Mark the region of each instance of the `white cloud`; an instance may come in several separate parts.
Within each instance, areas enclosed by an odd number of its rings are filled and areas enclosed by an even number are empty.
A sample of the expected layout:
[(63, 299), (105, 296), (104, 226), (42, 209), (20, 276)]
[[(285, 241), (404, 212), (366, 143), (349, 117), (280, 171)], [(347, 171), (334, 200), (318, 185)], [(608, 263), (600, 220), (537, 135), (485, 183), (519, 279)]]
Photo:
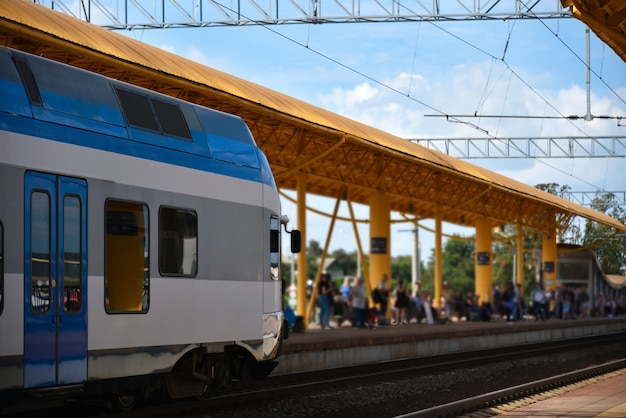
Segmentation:
[[(485, 62), (459, 65), (443, 73), (412, 75), (401, 73), (396, 77), (383, 82), (384, 86), (373, 86), (370, 81), (347, 87), (334, 87), (330, 94), (320, 95), (323, 106), (334, 112), (406, 138), (429, 137), (455, 138), (460, 137), (483, 137), (482, 132), (463, 124), (445, 122), (445, 118), (428, 118), (423, 115), (437, 113), (420, 102), (446, 113), (472, 114), (475, 110), (479, 115), (520, 116), (516, 118), (468, 118), (462, 119), (502, 138), (514, 137), (529, 138), (544, 137), (624, 135), (624, 127), (617, 127), (617, 122), (597, 119), (590, 122), (561, 119), (542, 119), (541, 116), (579, 115), (584, 116), (586, 112), (586, 89), (575, 82), (568, 87), (550, 89), (550, 74), (526, 75), (514, 74), (502, 65)], [(475, 160), (471, 162), (533, 186), (542, 183), (556, 183), (570, 186), (573, 191), (591, 191), (602, 189), (613, 191), (626, 190), (624, 161), (620, 159), (562, 159)], [(594, 115), (625, 115), (624, 107), (614, 98), (593, 93), (591, 97), (591, 110)], [(393, 232), (394, 255), (410, 253), (412, 243), (410, 235)], [(422, 233), (423, 247), (422, 257), (428, 257), (434, 241), (431, 233)], [(459, 231), (467, 235), (467, 230), (449, 226), (450, 232)], [(410, 90), (413, 100), (398, 93)], [(523, 116), (537, 116), (537, 118), (527, 118)]]
[[(559, 21), (553, 25), (559, 32), (558, 39), (546, 30), (543, 22), (517, 23), (506, 54), (506, 63), (485, 53), (501, 54), (511, 28), (507, 22), (445, 24), (440, 26), (407, 24), (288, 26), (267, 28), (253, 27), (163, 31), (146, 31), (143, 36), (152, 38), (152, 43), (212, 67), (257, 83), (405, 138), (472, 138), (485, 136), (483, 129), (496, 138), (523, 137), (617, 135), (624, 138), (626, 128), (618, 127), (615, 120), (574, 121), (523, 117), (532, 116), (584, 115), (586, 111), (585, 69), (579, 58), (584, 56), (584, 28), (576, 21)], [(626, 190), (624, 161), (595, 159), (491, 160), (469, 161), (531, 185), (554, 182), (586, 191), (598, 186), (607, 190)], [(592, 75), (591, 113), (595, 115), (625, 115), (626, 80), (623, 75), (623, 63), (609, 52), (602, 57), (595, 58), (592, 66), (614, 91)], [(351, 224), (337, 224), (330, 249), (343, 248), (349, 251), (356, 249)], [(308, 213), (308, 237), (324, 245), (329, 219)], [(411, 234), (397, 231), (410, 226), (393, 224), (393, 255), (410, 253)], [(476, 117), (461, 119), (467, 124), (447, 122), (445, 117), (424, 117), (439, 113), (515, 116), (520, 118), (498, 118)], [(309, 196), (309, 205), (331, 212), (335, 201)], [(427, 258), (433, 243), (432, 233), (424, 232), (422, 257)], [(285, 212), (295, 221), (295, 205), (284, 201)], [(367, 252), (369, 239), (365, 231), (361, 238)], [(369, 209), (361, 207), (362, 216), (367, 218)], [(340, 216), (349, 216), (346, 208), (341, 208)], [(579, 56), (563, 46), (566, 42)], [(444, 225), (444, 231), (451, 232), (452, 226)], [(367, 231), (367, 224), (358, 228)]]

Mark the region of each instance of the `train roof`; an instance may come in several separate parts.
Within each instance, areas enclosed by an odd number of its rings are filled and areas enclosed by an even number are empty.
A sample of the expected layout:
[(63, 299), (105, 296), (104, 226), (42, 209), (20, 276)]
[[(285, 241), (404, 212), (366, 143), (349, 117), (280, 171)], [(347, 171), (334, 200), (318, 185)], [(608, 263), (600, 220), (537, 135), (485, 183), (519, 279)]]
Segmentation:
[[(0, 110), (56, 126), (71, 127), (90, 133), (82, 135), (56, 135), (57, 128), (33, 128), (33, 134), (55, 140), (169, 163), (270, 184), (275, 188), (269, 166), (259, 150), (245, 122), (236, 116), (197, 105), (156, 92), (75, 67), (5, 47), (0, 47), (0, 90), (4, 92), (0, 97)], [(24, 124), (19, 128), (25, 133), (30, 133)]]

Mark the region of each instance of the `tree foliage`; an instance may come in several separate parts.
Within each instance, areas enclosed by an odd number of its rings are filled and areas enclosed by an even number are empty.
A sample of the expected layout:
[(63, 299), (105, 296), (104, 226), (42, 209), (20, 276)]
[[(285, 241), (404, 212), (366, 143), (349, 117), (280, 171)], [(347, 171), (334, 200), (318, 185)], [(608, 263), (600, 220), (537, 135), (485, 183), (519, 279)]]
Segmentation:
[[(626, 237), (621, 234), (619, 234), (614, 237), (599, 244), (593, 247), (602, 266), (603, 271), (608, 274), (624, 274), (623, 268), (626, 264)], [(591, 207), (596, 210), (607, 214), (623, 223), (626, 219), (626, 214), (613, 193), (598, 193), (592, 202)], [(583, 245), (592, 245), (612, 235), (614, 230), (611, 227), (587, 220), (585, 225)]]
[(317, 241), (311, 239), (307, 247), (307, 272), (309, 276), (316, 277), (319, 265), (319, 261), (321, 256), (323, 252), (323, 249)]
[[(559, 241), (586, 246), (601, 243), (592, 247), (596, 253), (604, 271), (610, 274), (623, 274), (626, 263), (626, 235), (618, 235), (609, 240), (600, 242), (613, 233), (612, 228), (592, 221), (586, 221), (583, 231), (579, 224), (572, 224), (558, 235)], [(443, 279), (449, 282), (455, 291), (464, 293), (475, 290), (475, 246), (474, 237), (462, 237), (457, 235), (445, 241), (443, 252)], [(505, 225), (501, 231), (502, 238), (494, 241), (492, 272), (494, 285), (502, 287), (511, 282), (515, 276), (516, 236), (518, 228), (514, 225)], [(542, 245), (542, 233), (523, 228), (523, 257), (525, 293), (529, 293), (539, 277), (540, 266), (537, 262), (536, 255)], [(612, 193), (598, 193), (591, 205), (593, 209), (605, 213), (621, 222), (626, 222), (626, 212)], [(393, 258), (391, 275), (393, 287), (399, 279), (410, 284), (412, 280), (412, 259), (410, 255), (404, 255)], [(358, 263), (356, 250), (349, 253), (342, 249), (337, 249), (327, 256), (335, 259), (335, 264), (345, 276), (355, 275)], [(315, 277), (323, 250), (317, 241), (311, 240), (307, 248), (307, 272)], [(432, 251), (426, 264), (421, 266), (421, 275), (422, 285), (425, 290), (434, 291), (434, 251)], [(546, 183), (535, 186), (541, 190), (562, 197), (570, 190), (569, 186), (552, 183)]]
[(566, 185), (560, 185), (557, 183), (542, 183), (535, 185), (535, 189), (536, 188), (554, 195), (564, 198), (565, 194), (571, 190), (571, 187)]
[[(493, 284), (499, 286), (500, 290), (512, 282), (520, 282), (516, 272), (517, 240), (517, 227), (514, 225), (505, 225), (499, 237), (494, 241), (493, 248), (494, 258), (492, 268)], [(541, 234), (534, 234), (527, 229), (522, 229), (523, 239), (522, 245), (523, 247), (523, 274), (524, 292), (527, 294), (531, 292), (534, 287), (537, 273), (537, 261), (535, 257), (535, 250), (541, 247)]]
[[(557, 242), (563, 243), (580, 244), (582, 239), (580, 229), (576, 223), (572, 223), (574, 219), (573, 217), (568, 227), (562, 230), (557, 231)], [(557, 183), (543, 183), (535, 185), (536, 188), (565, 199), (567, 193), (571, 190), (571, 187), (566, 185), (561, 185)]]
[[(458, 235), (456, 235), (447, 240), (443, 246), (442, 258), (443, 270), (443, 279), (449, 282), (451, 287), (456, 291), (460, 291), (463, 294), (474, 290), (475, 264), (475, 244), (473, 240), (464, 238)], [(422, 280), (423, 288), (430, 291), (434, 291), (434, 271), (435, 257), (434, 249), (429, 258)]]
[(332, 258), (335, 260), (335, 264), (340, 268), (344, 276), (352, 276), (356, 274), (357, 266), (357, 252), (355, 251), (348, 253), (344, 249), (339, 249), (332, 252), (330, 256)]
[(391, 270), (391, 274), (392, 280), (396, 282), (402, 280), (406, 284), (412, 283), (412, 257), (408, 255), (400, 256), (394, 258), (392, 262)]

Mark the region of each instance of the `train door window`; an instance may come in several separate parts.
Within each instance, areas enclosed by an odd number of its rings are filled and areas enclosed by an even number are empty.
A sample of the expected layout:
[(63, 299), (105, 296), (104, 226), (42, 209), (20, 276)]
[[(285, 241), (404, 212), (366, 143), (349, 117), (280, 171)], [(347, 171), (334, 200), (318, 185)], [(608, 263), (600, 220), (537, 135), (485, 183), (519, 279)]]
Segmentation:
[(31, 252), (31, 267), (30, 288), (31, 308), (34, 313), (46, 313), (50, 310), (51, 294), (51, 204), (50, 195), (43, 191), (34, 191), (31, 196), (31, 234), (30, 238)]
[(105, 306), (108, 313), (137, 312), (147, 312), (149, 305), (149, 217), (148, 207), (144, 204), (113, 200), (107, 200), (105, 204), (106, 223), (105, 240)]
[(63, 203), (63, 228), (62, 235), (63, 249), (62, 259), (63, 265), (63, 284), (64, 310), (68, 313), (76, 313), (81, 311), (82, 265), (81, 224), (81, 202), (79, 197), (74, 195), (65, 195)]
[(0, 221), (0, 315), (3, 311), (4, 299), (4, 246), (3, 240), (4, 236), (3, 231), (3, 225)]
[(279, 280), (280, 254), (280, 222), (276, 216), (272, 216), (270, 219), (270, 275), (271, 279), (275, 280)]
[(194, 211), (161, 206), (159, 214), (159, 271), (161, 275), (168, 276), (195, 276), (197, 273), (197, 249), (198, 245), (197, 234), (197, 215)]

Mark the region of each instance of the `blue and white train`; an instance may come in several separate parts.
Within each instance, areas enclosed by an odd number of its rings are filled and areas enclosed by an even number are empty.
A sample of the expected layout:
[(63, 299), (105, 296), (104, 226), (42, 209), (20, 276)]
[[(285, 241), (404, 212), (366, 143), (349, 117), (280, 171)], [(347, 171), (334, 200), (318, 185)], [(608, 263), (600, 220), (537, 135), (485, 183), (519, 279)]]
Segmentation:
[[(37, 56), (0, 47), (0, 397), (34, 391), (112, 395), (122, 406), (159, 387), (173, 398), (201, 395), (211, 384), (227, 384), (234, 379), (265, 377), (274, 368), (285, 334), (280, 273), (281, 227), (288, 220), (282, 215), (278, 192), (269, 164), (242, 119)], [(292, 251), (299, 252), (299, 233), (292, 231)]]

